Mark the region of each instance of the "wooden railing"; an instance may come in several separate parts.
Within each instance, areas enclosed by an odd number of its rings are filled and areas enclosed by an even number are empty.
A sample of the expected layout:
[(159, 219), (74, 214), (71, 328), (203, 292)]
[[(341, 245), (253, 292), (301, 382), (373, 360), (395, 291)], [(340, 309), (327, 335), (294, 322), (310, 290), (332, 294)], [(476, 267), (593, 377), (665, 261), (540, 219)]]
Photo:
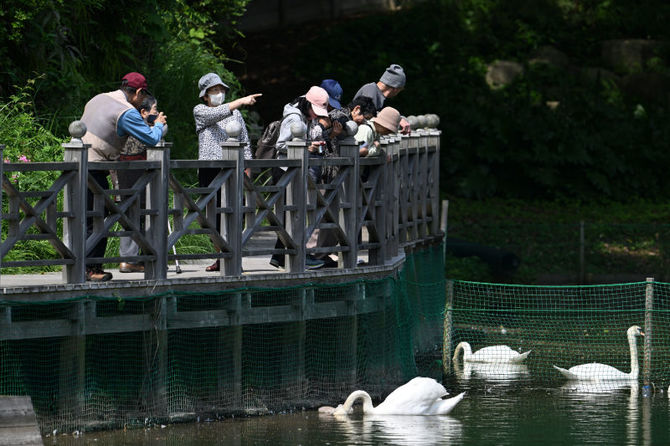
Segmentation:
[[(56, 252), (54, 258), (1, 262), (1, 267), (62, 265), (64, 283), (84, 283), (87, 264), (141, 261), (145, 266), (145, 279), (165, 279), (168, 261), (219, 257), (222, 263), (221, 275), (241, 275), (243, 257), (276, 254), (287, 255), (286, 272), (304, 272), (306, 255), (327, 252), (338, 254), (340, 268), (356, 268), (359, 252), (368, 252), (368, 265), (381, 265), (398, 255), (401, 249), (443, 237), (439, 225), (439, 162), (440, 132), (433, 127), (414, 130), (410, 136), (382, 137), (383, 156), (359, 159), (356, 141), (350, 135), (340, 142), (340, 156), (336, 158), (309, 158), (303, 128), (292, 129), (295, 138), (288, 143), (285, 159), (261, 160), (243, 160), (243, 143), (236, 140), (240, 128), (227, 128), (230, 140), (222, 144), (225, 159), (216, 161), (170, 160), (170, 143), (149, 148), (147, 161), (88, 162), (87, 147), (80, 139), (86, 131), (80, 125), (71, 125), (72, 140), (64, 145), (64, 162), (42, 163), (0, 163), (2, 186), (1, 202), (6, 201), (2, 216), (6, 226), (0, 246), (1, 260), (23, 240), (47, 240)], [(140, 246), (141, 254), (134, 257), (90, 257), (90, 252), (102, 237), (130, 237)], [(7, 172), (34, 172), (56, 171), (61, 173), (47, 191), (23, 191), (7, 177)], [(101, 188), (91, 175), (91, 171), (128, 170), (144, 172), (131, 189)], [(191, 234), (206, 234), (214, 244), (211, 252), (195, 254), (177, 253), (172, 250), (178, 241)], [(207, 187), (191, 187), (182, 180), (195, 170), (204, 167), (219, 169), (219, 173)], [(337, 246), (306, 249), (306, 242), (317, 228), (335, 231)], [(317, 184), (307, 175), (309, 166), (338, 166), (338, 172), (329, 183)], [(259, 247), (251, 242), (254, 237), (271, 231), (283, 242), (284, 248)], [(271, 168), (282, 168), (281, 178), (274, 184), (265, 181)], [(86, 209), (88, 190), (94, 194), (94, 209)], [(419, 119), (414, 125), (437, 124), (436, 118)], [(93, 231), (87, 235), (86, 218), (93, 219)], [(243, 172), (248, 168), (255, 172), (253, 180)], [(221, 219), (221, 232), (216, 231), (216, 218)], [(221, 202), (217, 204), (217, 192), (221, 190)], [(146, 195), (146, 204), (141, 204), (141, 195)]]

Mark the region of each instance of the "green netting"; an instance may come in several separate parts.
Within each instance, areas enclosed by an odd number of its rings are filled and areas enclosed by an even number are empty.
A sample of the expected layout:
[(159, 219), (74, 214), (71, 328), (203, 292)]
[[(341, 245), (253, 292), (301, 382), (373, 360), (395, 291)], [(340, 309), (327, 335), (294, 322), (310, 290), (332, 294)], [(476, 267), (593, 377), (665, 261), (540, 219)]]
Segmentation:
[[(30, 339), (0, 340), (0, 394), (31, 395), (42, 432), (98, 429), (238, 414), (272, 413), (341, 402), (354, 388), (364, 388), (377, 398), (419, 373), (424, 356), (440, 358), (445, 294), (443, 246), (434, 246), (410, 254), (398, 276), (333, 285), (309, 285), (287, 288), (245, 288), (216, 293), (178, 293), (138, 298), (113, 299), (91, 296), (75, 300), (33, 304), (0, 302), (0, 310), (11, 308), (11, 328), (16, 338), (24, 333), (22, 323), (60, 327), (72, 325), (73, 335), (79, 329), (90, 334)], [(333, 305), (344, 316), (321, 315), (315, 318), (307, 313), (318, 306), (305, 305), (303, 320), (282, 323), (282, 318), (299, 308), (302, 302)], [(117, 332), (95, 334), (99, 321), (114, 321)], [(147, 323), (150, 329), (132, 331), (135, 323)], [(76, 315), (89, 315), (84, 324), (76, 325)], [(237, 308), (256, 310), (252, 317)], [(193, 321), (203, 320), (203, 328), (193, 327)], [(439, 366), (432, 369), (434, 375), (440, 372)]]
[[(447, 325), (452, 329), (446, 331), (445, 342), (451, 349), (444, 355), (448, 358), (460, 342), (469, 342), (473, 353), (485, 347), (500, 345), (507, 345), (517, 352), (532, 351), (521, 367), (508, 365), (499, 351), (485, 359), (495, 363), (485, 367), (471, 362), (469, 372), (477, 373), (477, 367), (482, 368), (482, 376), (522, 376), (546, 383), (575, 382), (563, 376), (553, 365), (566, 369), (577, 365), (595, 362), (610, 365), (625, 373), (631, 373), (631, 351), (627, 337), (629, 327), (637, 325), (647, 332), (645, 337), (634, 337), (639, 367), (639, 383), (666, 387), (670, 378), (670, 306), (668, 302), (670, 283), (646, 282), (591, 286), (534, 286), (508, 285), (455, 281), (448, 297)], [(457, 359), (444, 365), (455, 367), (456, 374), (461, 373), (465, 363), (460, 353)], [(608, 378), (599, 372), (592, 377), (592, 383), (602, 383)]]

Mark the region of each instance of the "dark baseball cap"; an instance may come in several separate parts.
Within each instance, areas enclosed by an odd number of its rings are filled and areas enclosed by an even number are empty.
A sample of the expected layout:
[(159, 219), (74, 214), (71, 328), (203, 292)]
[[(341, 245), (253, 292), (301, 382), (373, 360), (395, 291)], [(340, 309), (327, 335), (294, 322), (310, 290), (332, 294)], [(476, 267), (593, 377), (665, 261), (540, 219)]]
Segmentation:
[(146, 79), (143, 75), (137, 72), (131, 72), (123, 76), (122, 80), (125, 81), (127, 86), (137, 89), (140, 88), (144, 90), (148, 93), (151, 94), (148, 90), (148, 87)]

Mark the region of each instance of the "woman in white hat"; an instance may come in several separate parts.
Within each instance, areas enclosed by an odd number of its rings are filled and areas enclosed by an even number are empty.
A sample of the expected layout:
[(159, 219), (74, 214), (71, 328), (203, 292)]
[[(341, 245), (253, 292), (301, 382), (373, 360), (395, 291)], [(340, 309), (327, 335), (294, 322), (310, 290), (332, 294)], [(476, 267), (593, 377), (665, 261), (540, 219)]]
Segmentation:
[[(244, 150), (244, 159), (252, 159), (249, 137), (243, 117), (237, 108), (246, 105), (253, 105), (261, 94), (253, 94), (225, 103), (225, 97), (230, 87), (215, 73), (207, 73), (200, 78), (198, 85), (200, 92), (199, 96), (202, 102), (194, 107), (193, 112), (199, 144), (199, 160), (222, 160), (222, 154), (221, 143), (226, 141), (228, 137), (225, 129), (227, 124), (232, 121), (238, 121), (242, 130), (238, 140), (245, 143)], [(207, 187), (219, 172), (219, 168), (202, 168), (198, 170), (199, 183), (200, 187)], [(213, 264), (207, 267), (205, 271), (219, 271), (221, 263), (217, 260)], [(216, 217), (216, 228), (220, 233), (220, 219)], [(221, 200), (220, 191), (217, 196), (217, 203)]]

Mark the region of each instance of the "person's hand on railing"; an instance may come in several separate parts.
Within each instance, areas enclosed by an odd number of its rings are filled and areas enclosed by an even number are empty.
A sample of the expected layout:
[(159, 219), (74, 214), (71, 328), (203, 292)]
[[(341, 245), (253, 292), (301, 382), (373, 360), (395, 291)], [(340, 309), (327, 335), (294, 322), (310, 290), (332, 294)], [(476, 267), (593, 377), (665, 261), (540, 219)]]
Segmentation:
[(406, 118), (402, 117), (399, 124), (400, 128), (400, 132), (403, 134), (410, 134), (411, 132), (411, 126), (409, 122)]

